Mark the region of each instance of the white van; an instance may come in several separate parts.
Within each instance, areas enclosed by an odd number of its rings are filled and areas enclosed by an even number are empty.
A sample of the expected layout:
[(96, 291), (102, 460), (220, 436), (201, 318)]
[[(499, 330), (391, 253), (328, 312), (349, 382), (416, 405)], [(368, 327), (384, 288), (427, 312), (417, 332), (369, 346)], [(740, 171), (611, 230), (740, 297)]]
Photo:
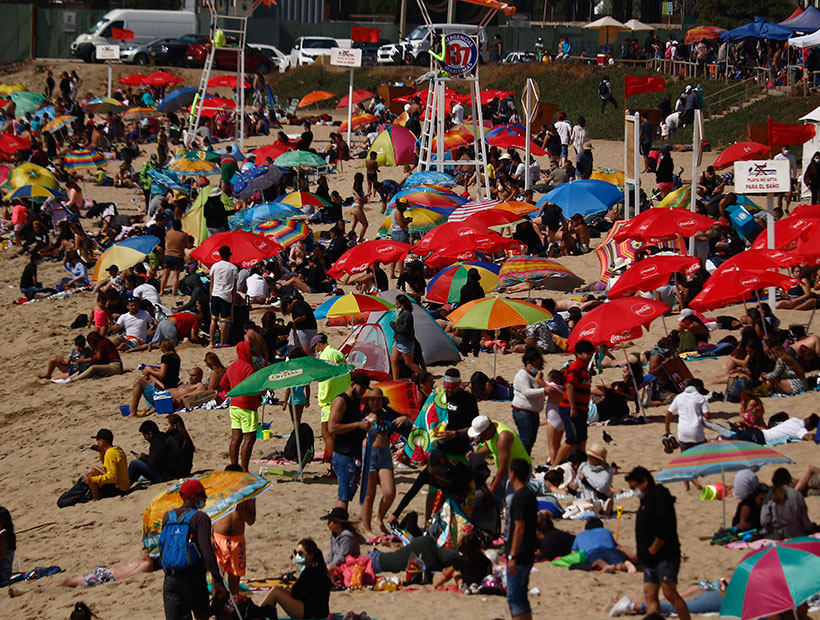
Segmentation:
[[(398, 43), (385, 45), (379, 48), (376, 61), (380, 64), (399, 64), (403, 62), (408, 62), (420, 65), (427, 65), (429, 61), (428, 52), (431, 48), (431, 27), (424, 25), (417, 27), (405, 38)], [(478, 36), (480, 62), (488, 62), (490, 58), (489, 42), (484, 27), (464, 24), (433, 24), (432, 32), (437, 36), (459, 33)]]
[(71, 45), (71, 55), (88, 63), (95, 59), (95, 45), (110, 45), (120, 43), (112, 38), (113, 28), (131, 30), (134, 34), (132, 45), (143, 43), (160, 38), (178, 38), (190, 32), (196, 32), (195, 13), (182, 11), (146, 10), (118, 9), (109, 12), (86, 33), (78, 35)]
[(329, 37), (317, 36), (305, 36), (297, 38), (290, 53), (290, 67), (293, 68), (304, 65), (314, 64), (317, 58), (321, 56), (329, 56), (331, 53), (331, 48), (339, 48), (350, 49), (351, 45), (350, 40), (342, 40)]

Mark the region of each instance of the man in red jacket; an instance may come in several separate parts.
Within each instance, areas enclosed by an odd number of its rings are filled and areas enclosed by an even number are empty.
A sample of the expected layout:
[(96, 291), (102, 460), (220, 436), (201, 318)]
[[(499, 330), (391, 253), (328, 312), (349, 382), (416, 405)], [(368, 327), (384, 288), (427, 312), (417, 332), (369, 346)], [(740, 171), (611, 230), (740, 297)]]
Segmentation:
[[(239, 464), (240, 443), (241, 445), (241, 469), (247, 473), (252, 450), (255, 442), (258, 422), (257, 411), (262, 401), (258, 395), (253, 396), (241, 396), (231, 397), (231, 403), (229, 408), (231, 423), (231, 440), (229, 449), (230, 463), (234, 465)], [(231, 390), (256, 371), (252, 363), (251, 347), (249, 341), (242, 341), (236, 346), (238, 359), (230, 364), (221, 382), (221, 388), (225, 390)]]

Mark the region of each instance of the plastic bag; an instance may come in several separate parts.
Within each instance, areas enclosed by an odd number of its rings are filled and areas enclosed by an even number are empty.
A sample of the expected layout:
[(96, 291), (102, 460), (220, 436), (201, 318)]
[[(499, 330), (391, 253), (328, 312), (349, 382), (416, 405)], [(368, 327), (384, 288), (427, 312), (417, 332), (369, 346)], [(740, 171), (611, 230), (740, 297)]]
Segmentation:
[(586, 562), (586, 558), (585, 551), (574, 551), (569, 554), (556, 559), (551, 562), (551, 566), (568, 567), (574, 564), (582, 563)]

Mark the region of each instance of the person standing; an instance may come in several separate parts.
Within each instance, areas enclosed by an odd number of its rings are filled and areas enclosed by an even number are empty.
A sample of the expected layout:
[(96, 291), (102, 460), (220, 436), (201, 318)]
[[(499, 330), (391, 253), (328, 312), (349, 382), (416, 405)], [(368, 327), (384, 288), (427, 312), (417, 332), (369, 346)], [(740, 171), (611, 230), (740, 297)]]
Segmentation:
[(481, 415), (475, 418), (467, 432), (468, 437), (478, 445), (485, 444), (475, 451), (480, 454), (488, 454), (492, 456), (496, 470), (496, 475), (488, 484), (489, 493), (503, 492), (508, 496), (512, 494), (512, 488), (507, 482), (510, 462), (519, 458), (530, 464), (531, 459), (520, 438), (509, 426), (500, 422), (491, 420), (487, 416)]
[(591, 376), (587, 367), (595, 352), (595, 347), (589, 341), (579, 340), (575, 345), (575, 359), (566, 370), (565, 387), (564, 395), (558, 411), (564, 426), (565, 434), (565, 442), (558, 451), (555, 465), (561, 464), (574, 449), (585, 450), (587, 435), (587, 418), (591, 387)]
[(644, 594), (646, 602), (646, 614), (651, 615), (660, 613), (659, 591), (661, 591), (668, 602), (672, 604), (681, 620), (690, 620), (690, 614), (686, 605), (677, 590), (678, 573), (681, 559), (680, 546), (677, 530), (676, 512), (674, 507), (675, 499), (664, 486), (656, 483), (652, 475), (645, 467), (637, 466), (626, 476), (626, 480), (641, 502), (636, 517), (635, 533), (638, 557), (644, 568)]
[(561, 145), (560, 162), (562, 166), (568, 158), (569, 152), (569, 147), (572, 131), (572, 126), (563, 113), (558, 114), (558, 120), (554, 126), (560, 139)]
[[(241, 459), (242, 471), (247, 472), (253, 447), (255, 443), (258, 423), (258, 409), (262, 402), (258, 395), (232, 396), (229, 410), (231, 425), (231, 439), (229, 447), (229, 457), (232, 465), (239, 463), (241, 446)], [(220, 385), (223, 390), (229, 391), (255, 372), (251, 350), (251, 342), (243, 340), (236, 345), (238, 359), (228, 366)]]
[(217, 325), (220, 329), (220, 341), (222, 345), (228, 344), (229, 332), (236, 295), (238, 268), (230, 262), (231, 250), (228, 246), (221, 246), (219, 250), (220, 260), (213, 265), (210, 270), (211, 282), (210, 292), (212, 320), (210, 326), (210, 345), (214, 347)]
[(512, 413), (520, 438), (527, 453), (531, 454), (537, 436), (540, 419), (540, 412), (545, 406), (546, 395), (548, 390), (543, 375), (543, 358), (540, 351), (535, 348), (528, 348), (522, 357), (523, 366), (515, 375), (513, 384), (514, 392), (512, 403)]
[(648, 117), (644, 117), (640, 123), (639, 132), (639, 144), (640, 152), (643, 158), (644, 166), (643, 172), (646, 173), (650, 172), (649, 165), (649, 154), (652, 149), (652, 145), (655, 133), (655, 127)]
[(509, 478), (514, 491), (509, 507), (511, 527), (508, 529), (505, 541), (505, 550), (507, 558), (507, 600), (513, 620), (528, 620), (533, 617), (527, 596), (529, 589), (529, 579), (538, 545), (536, 525), (538, 510), (538, 504), (535, 496), (527, 485), (530, 475), (530, 465), (525, 459), (513, 459), (509, 468)]
[(804, 169), (803, 181), (810, 190), (811, 196), (811, 204), (816, 204), (820, 203), (820, 151), (816, 151), (813, 155), (810, 163)]
[(56, 84), (54, 79), (52, 70), (48, 68), (47, 74), (45, 90), (44, 94), (48, 100), (51, 100)]
[(491, 49), (491, 62), (501, 62), (503, 55), (503, 42), (500, 34), (496, 33), (493, 39), (493, 43)]
[[(213, 545), (219, 568), (227, 574), (229, 590), (233, 596), (238, 596), (240, 578), (245, 575), (247, 554), (246, 553), (245, 526), (254, 524), (256, 520), (256, 500), (252, 498), (240, 502), (234, 511), (226, 515), (213, 525)], [(224, 471), (241, 472), (240, 465), (228, 465)]]
[(182, 223), (180, 219), (175, 219), (172, 224), (172, 229), (166, 233), (165, 246), (165, 252), (163, 260), (163, 273), (160, 290), (160, 294), (164, 294), (171, 273), (173, 273), (173, 278), (171, 288), (171, 294), (177, 297), (179, 286), (179, 280), (180, 274), (185, 265), (185, 250), (188, 244), (188, 235), (182, 229)]
[(414, 360), (414, 354), (416, 342), (413, 314), (413, 304), (407, 296), (401, 294), (396, 297), (395, 304), (398, 311), (395, 321), (389, 323), (394, 332), (394, 340), (390, 358), (392, 376), (394, 380), (401, 380), (401, 370), (400, 363), (403, 362), (411, 371), (414, 379), (422, 370)]
[[(463, 305), (471, 301), (481, 299), (485, 297), (485, 292), (481, 284), (479, 271), (474, 267), (468, 269), (467, 278), (467, 282), (461, 287), (460, 291), (459, 306)], [(478, 357), (481, 344), (481, 330), (463, 329), (460, 350), (461, 354), (466, 358), (468, 354), (472, 351), (474, 357)]]
[(446, 428), (439, 436), (439, 447), (449, 455), (466, 455), (471, 449), (468, 431), (473, 421), (479, 414), (476, 397), (461, 387), (461, 376), (458, 368), (449, 368), (445, 373), (443, 380), (443, 386), (445, 391), (448, 414)]
[(165, 572), (163, 588), (163, 598), (166, 620), (179, 620), (193, 616), (197, 620), (206, 620), (211, 616), (206, 575), (208, 571), (212, 576), (214, 593), (224, 594), (225, 590), (219, 568), (212, 545), (212, 529), (210, 517), (202, 511), (207, 500), (206, 490), (198, 479), (185, 481), (178, 490), (183, 502), (182, 506), (167, 512), (163, 515), (159, 544), (160, 562)]
[(333, 400), (327, 428), (333, 437), (332, 467), (338, 482), (338, 490), (336, 507), (347, 510), (349, 501), (354, 499), (361, 473), (362, 443), (372, 423), (363, 417), (362, 400), (370, 385), (370, 377), (362, 372), (356, 372), (351, 375), (351, 383), (347, 390)]
[(610, 81), (608, 77), (604, 77), (599, 85), (598, 90), (601, 101), (601, 113), (604, 113), (607, 103), (612, 103), (616, 110), (618, 109), (618, 103), (614, 98)]
[[(346, 391), (350, 385), (350, 373), (318, 383), (318, 392), (317, 399), (321, 413), (321, 433), (325, 448), (325, 459), (330, 459), (333, 452), (333, 436), (328, 429), (332, 402), (338, 396)], [(347, 364), (347, 357), (337, 349), (329, 345), (327, 335), (320, 332), (310, 340), (310, 347), (317, 359), (334, 364)]]

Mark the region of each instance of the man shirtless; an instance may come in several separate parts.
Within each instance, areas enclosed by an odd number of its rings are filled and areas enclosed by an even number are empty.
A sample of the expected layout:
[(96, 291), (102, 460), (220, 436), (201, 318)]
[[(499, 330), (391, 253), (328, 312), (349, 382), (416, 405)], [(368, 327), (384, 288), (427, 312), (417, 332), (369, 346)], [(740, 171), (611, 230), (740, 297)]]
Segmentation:
[[(213, 523), (213, 544), (217, 561), (221, 569), (228, 577), (229, 590), (233, 596), (238, 596), (240, 578), (245, 575), (246, 563), (246, 545), (244, 533), (246, 525), (254, 525), (256, 518), (256, 499), (248, 499), (238, 504), (236, 509), (224, 517)], [(228, 465), (224, 471), (242, 472), (241, 465)]]
[(195, 396), (199, 397), (208, 391), (207, 386), (202, 380), (204, 375), (203, 371), (200, 367), (196, 366), (189, 371), (189, 381), (177, 387), (167, 390), (172, 395), (174, 410), (178, 409), (184, 406), (189, 408), (194, 401), (200, 402), (201, 398), (191, 399), (190, 397)]

